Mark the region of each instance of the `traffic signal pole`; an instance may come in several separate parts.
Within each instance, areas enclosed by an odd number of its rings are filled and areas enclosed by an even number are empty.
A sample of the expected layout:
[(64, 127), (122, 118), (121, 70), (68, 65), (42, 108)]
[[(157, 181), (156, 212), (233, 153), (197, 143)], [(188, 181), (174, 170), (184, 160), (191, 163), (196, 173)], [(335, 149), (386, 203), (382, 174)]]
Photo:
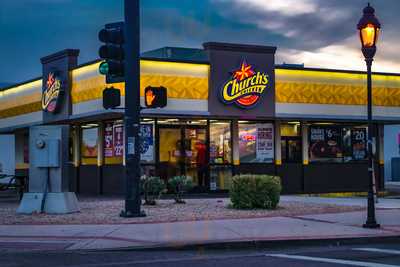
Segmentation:
[(121, 217), (136, 217), (145, 216), (141, 209), (140, 182), (140, 162), (139, 141), (140, 119), (140, 37), (139, 0), (124, 0), (125, 26), (125, 77), (125, 112), (124, 117), (125, 139), (125, 181), (126, 185), (125, 208), (121, 213)]

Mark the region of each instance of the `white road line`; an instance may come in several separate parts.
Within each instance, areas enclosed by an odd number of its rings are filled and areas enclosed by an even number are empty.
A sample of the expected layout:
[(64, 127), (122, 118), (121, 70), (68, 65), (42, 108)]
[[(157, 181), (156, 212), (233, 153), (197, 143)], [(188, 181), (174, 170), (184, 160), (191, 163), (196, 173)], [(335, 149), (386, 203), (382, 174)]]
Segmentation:
[(391, 254), (400, 255), (400, 250), (383, 249), (373, 248), (353, 248), (352, 250), (360, 251), (375, 252)]
[(43, 243), (47, 244), (54, 243), (72, 243), (71, 241), (65, 240), (0, 240), (0, 244), (5, 243)]
[(367, 267), (400, 267), (400, 265), (392, 265), (376, 263), (358, 261), (346, 260), (335, 259), (327, 258), (313, 257), (296, 255), (280, 254), (266, 254), (266, 256), (271, 257), (284, 258), (288, 259), (301, 260), (308, 261), (321, 262), (339, 264), (356, 266)]

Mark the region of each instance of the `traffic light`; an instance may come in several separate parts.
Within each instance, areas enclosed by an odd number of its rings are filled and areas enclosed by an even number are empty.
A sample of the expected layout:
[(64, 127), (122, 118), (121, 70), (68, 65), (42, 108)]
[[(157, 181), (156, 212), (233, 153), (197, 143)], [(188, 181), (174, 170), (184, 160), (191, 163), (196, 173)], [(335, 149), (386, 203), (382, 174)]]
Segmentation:
[(117, 107), (121, 105), (121, 99), (120, 90), (113, 87), (112, 87), (104, 89), (103, 92), (103, 105), (104, 109), (112, 109)]
[(149, 86), (145, 88), (145, 104), (146, 108), (162, 108), (166, 106), (167, 104), (167, 88), (160, 86), (162, 87), (153, 87)]
[(105, 60), (101, 63), (99, 67), (99, 72), (104, 75), (106, 75), (106, 83), (115, 83), (124, 81), (124, 67), (125, 63), (124, 42), (124, 22), (114, 23), (106, 24), (104, 28), (99, 32), (98, 37), (100, 41), (104, 43), (99, 49), (99, 57)]

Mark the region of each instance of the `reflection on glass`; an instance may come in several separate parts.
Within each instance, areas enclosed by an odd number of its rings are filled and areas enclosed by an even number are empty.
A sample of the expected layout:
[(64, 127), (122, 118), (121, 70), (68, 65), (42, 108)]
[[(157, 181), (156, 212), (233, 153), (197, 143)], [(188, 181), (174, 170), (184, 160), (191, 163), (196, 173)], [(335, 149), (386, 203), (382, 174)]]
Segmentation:
[(191, 176), (196, 185), (204, 187), (208, 185), (206, 183), (207, 167), (207, 160), (206, 133), (206, 129), (202, 128), (185, 128), (184, 144), (185, 160), (184, 159), (185, 167), (185, 171), (186, 175)]
[(160, 143), (159, 154), (160, 162), (177, 163), (181, 155), (180, 146), (180, 142), (181, 138), (180, 129), (176, 128), (160, 128)]
[(334, 125), (330, 126), (310, 126), (310, 148), (309, 146), (310, 159), (312, 161), (339, 162), (345, 162), (359, 160), (366, 160), (366, 136), (367, 132), (365, 127), (343, 126)]
[(229, 190), (230, 188), (232, 175), (232, 171), (230, 167), (229, 166), (225, 166), (213, 165), (214, 166), (210, 166), (210, 189), (211, 191), (220, 190)]
[(227, 164), (231, 163), (232, 158), (231, 153), (231, 143), (230, 122), (211, 122), (210, 125), (210, 162), (213, 163), (223, 164)]
[(239, 123), (239, 150), (240, 162), (246, 163), (259, 162), (272, 162), (274, 158), (274, 145), (273, 128), (273, 124), (269, 123), (263, 123), (251, 124)]
[(81, 149), (82, 157), (85, 158), (96, 158), (98, 153), (98, 127), (95, 127), (91, 128), (83, 128), (82, 131), (82, 144)]

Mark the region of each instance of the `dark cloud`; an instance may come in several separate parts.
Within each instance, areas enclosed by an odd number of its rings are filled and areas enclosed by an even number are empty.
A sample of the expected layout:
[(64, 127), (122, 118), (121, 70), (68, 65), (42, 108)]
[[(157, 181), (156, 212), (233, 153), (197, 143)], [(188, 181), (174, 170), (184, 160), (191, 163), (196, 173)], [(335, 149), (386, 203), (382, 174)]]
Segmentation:
[[(349, 46), (349, 38), (357, 34), (355, 26), (367, 1), (363, 0), (297, 0), (298, 12), (284, 12), (243, 4), (243, 2), (257, 0), (141, 0), (141, 18), (142, 26), (141, 41), (142, 51), (166, 46), (199, 47), (206, 41), (216, 41), (276, 45), (281, 53), (291, 51), (289, 59), (296, 59), (295, 53), (313, 53), (342, 43)], [(0, 82), (14, 82), (39, 76), (41, 71), (40, 57), (65, 48), (81, 48), (80, 63), (97, 58), (97, 51), (100, 44), (97, 39), (97, 32), (105, 23), (123, 20), (123, 0), (0, 0), (0, 51), (1, 63)], [(379, 57), (392, 62), (400, 61), (397, 49), (400, 40), (398, 36), (400, 0), (376, 0), (371, 2), (376, 9), (383, 26)], [(301, 2), (305, 2), (312, 7), (313, 12), (301, 11)], [(261, 5), (269, 4), (278, 0), (258, 0)], [(288, 58), (286, 54), (281, 54), (278, 58)], [(295, 0), (279, 0), (282, 3)]]

